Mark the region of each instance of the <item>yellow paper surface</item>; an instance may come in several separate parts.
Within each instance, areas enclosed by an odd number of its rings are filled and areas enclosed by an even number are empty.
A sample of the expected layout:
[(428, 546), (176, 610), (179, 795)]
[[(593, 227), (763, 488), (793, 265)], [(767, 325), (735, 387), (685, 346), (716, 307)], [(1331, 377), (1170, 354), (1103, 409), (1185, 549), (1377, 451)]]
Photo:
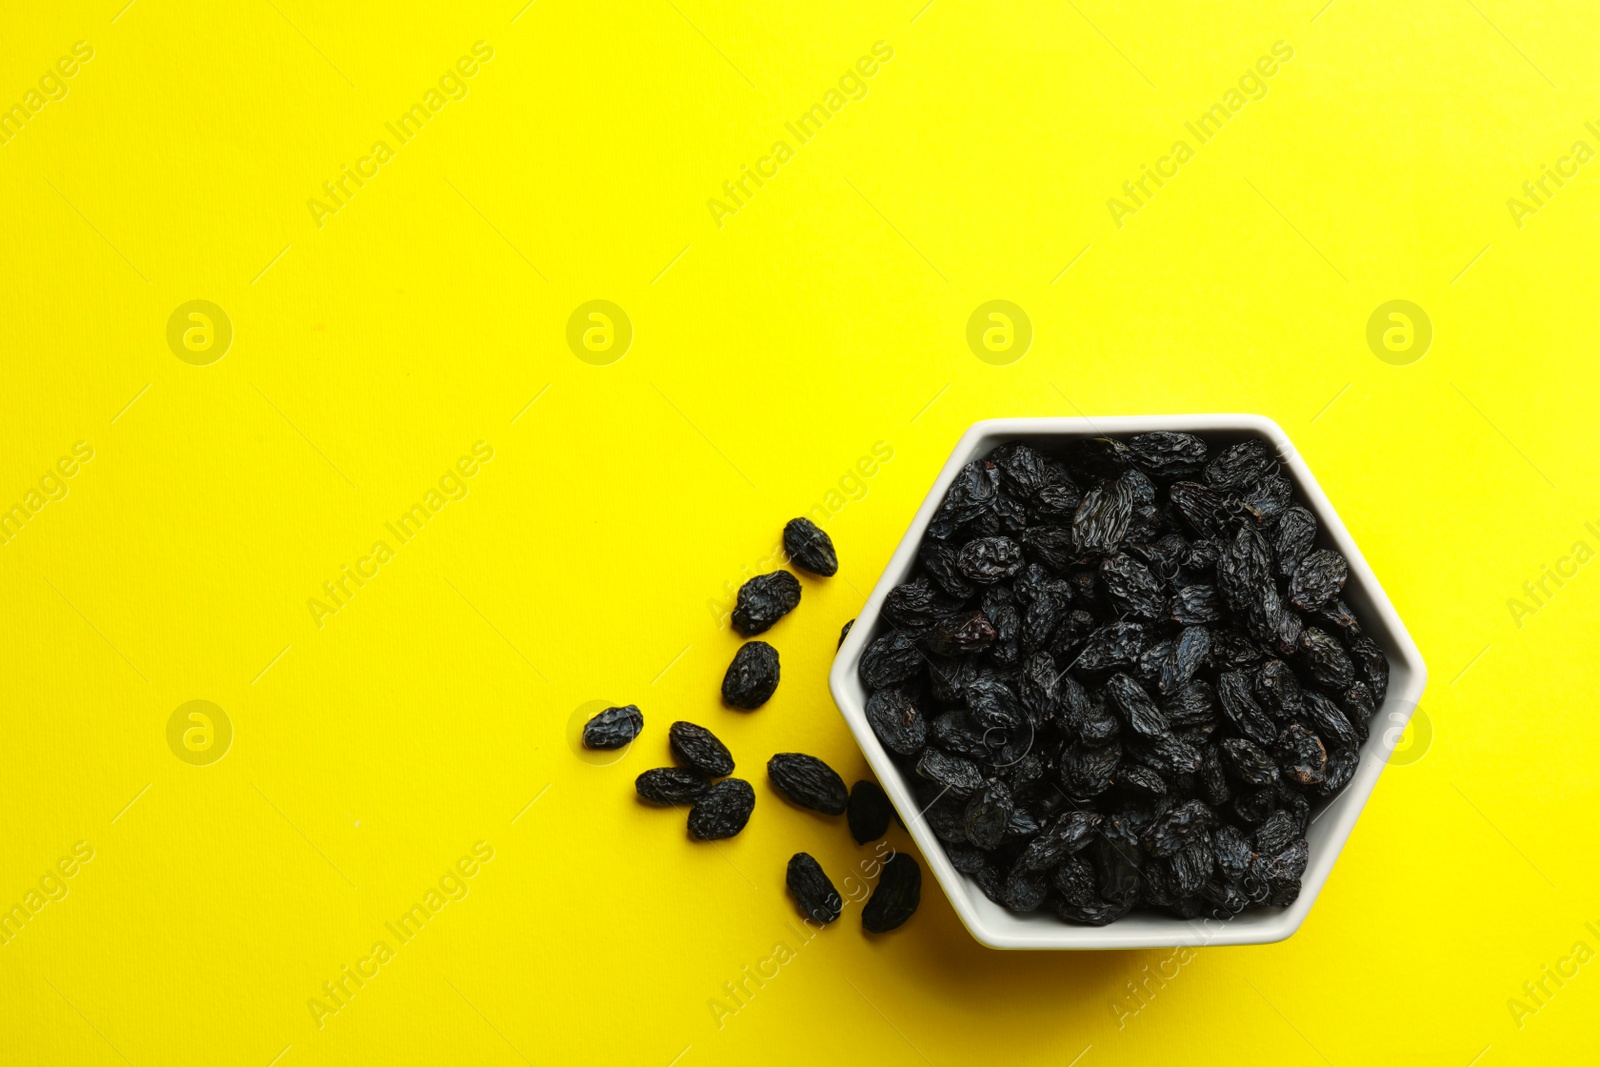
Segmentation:
[[(4, 752), (0, 904), (15, 908), (0, 954), (6, 1062), (108, 1064), (970, 1062), (1137, 1064), (1165, 1057), (1253, 1064), (1558, 1063), (1590, 1057), (1600, 993), (1594, 698), (1600, 527), (1595, 458), (1596, 13), (1576, 5), (1308, 3), (1235, 5), (816, 3), (785, 7), (666, 0), (410, 5), (76, 1), (8, 10), (0, 43), (0, 499)], [(953, 443), (979, 417), (1257, 411), (1277, 419), (1301, 449), (1420, 645), (1432, 674), (1420, 714), (1302, 931), (1275, 947), (1096, 954), (996, 954), (970, 940), (930, 877), (918, 916), (894, 936), (865, 940), (853, 901), (840, 924), (806, 940), (781, 885), (788, 855), (810, 850), (842, 886), (871, 855), (836, 825), (778, 801), (761, 765), (781, 749), (821, 755), (853, 782), (866, 769), (824, 685), (838, 630), (857, 610)], [(778, 696), (749, 716), (721, 708), (716, 686), (738, 642), (721, 619), (740, 580), (772, 565), (783, 521), (820, 515), (843, 562), (770, 636), (784, 660)], [(636, 804), (632, 776), (667, 760), (665, 727), (681, 717), (716, 729), (758, 790), (750, 828), (715, 848), (687, 841), (680, 816)], [(614, 701), (643, 707), (647, 733), (611, 766), (574, 754), (573, 724)]]

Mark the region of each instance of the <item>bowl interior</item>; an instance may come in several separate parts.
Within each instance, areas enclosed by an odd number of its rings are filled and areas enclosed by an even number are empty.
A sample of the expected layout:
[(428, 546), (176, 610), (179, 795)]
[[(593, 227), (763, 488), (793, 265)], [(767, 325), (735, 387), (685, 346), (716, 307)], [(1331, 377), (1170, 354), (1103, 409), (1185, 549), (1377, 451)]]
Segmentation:
[[(1419, 654), (1374, 576), (1289, 439), (1272, 420), (1252, 415), (1194, 415), (1165, 417), (989, 420), (969, 429), (945, 465), (839, 651), (829, 678), (834, 697), (874, 770), (962, 920), (978, 941), (996, 948), (1135, 948), (1186, 945), (1263, 943), (1287, 938), (1302, 923), (1414, 708), (1426, 676)], [(1139, 910), (1102, 928), (1070, 924), (1049, 913), (1015, 914), (990, 901), (971, 878), (955, 870), (919, 808), (904, 774), (878, 740), (865, 717), (866, 690), (856, 670), (863, 648), (890, 628), (880, 611), (887, 592), (910, 578), (923, 534), (960, 467), (1007, 441), (1020, 441), (1048, 450), (1072, 438), (1127, 435), (1155, 430), (1182, 430), (1203, 434), (1214, 447), (1254, 437), (1266, 439), (1277, 451), (1296, 488), (1296, 496), (1319, 518), (1318, 546), (1341, 551), (1351, 566), (1343, 597), (1364, 628), (1383, 649), (1390, 662), (1390, 684), (1383, 706), (1375, 713), (1356, 774), (1341, 793), (1313, 808), (1313, 821), (1306, 834), (1310, 855), (1299, 898), (1288, 909), (1252, 908), (1227, 921), (1189, 920)]]

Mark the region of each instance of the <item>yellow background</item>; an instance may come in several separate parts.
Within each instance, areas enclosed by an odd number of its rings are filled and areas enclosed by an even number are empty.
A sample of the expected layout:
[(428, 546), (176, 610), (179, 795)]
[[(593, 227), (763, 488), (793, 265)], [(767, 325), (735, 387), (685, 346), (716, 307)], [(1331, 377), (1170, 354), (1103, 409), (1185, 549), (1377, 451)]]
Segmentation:
[[(4, 697), (0, 901), (17, 902), (80, 840), (95, 854), (0, 953), (5, 1062), (111, 1064), (966, 1062), (1125, 1064), (1171, 1055), (1255, 1064), (1552, 1063), (1592, 1056), (1600, 965), (1588, 964), (1519, 1025), (1507, 1002), (1595, 933), (1598, 566), (1585, 566), (1519, 627), (1506, 605), (1596, 521), (1597, 164), (1587, 165), (1519, 228), (1505, 203), (1600, 120), (1596, 12), (1577, 4), (1347, 0), (1219, 6), (908, 1), (788, 5), (548, 0), (415, 6), (100, 0), (10, 7), (0, 41), (0, 103), (18, 102), (81, 39), (95, 54), (0, 152), (0, 506), (21, 502), (76, 441), (94, 455), (0, 552)], [(761, 766), (774, 750), (812, 751), (853, 780), (866, 769), (824, 686), (833, 649), (961, 430), (981, 416), (1256, 411), (1281, 422), (1315, 470), (1430, 663), (1428, 729), (1385, 774), (1305, 928), (1275, 947), (1202, 950), (1133, 1014), (1126, 988), (1166, 953), (1002, 954), (975, 945), (929, 879), (919, 915), (896, 935), (866, 941), (857, 908), (801, 948), (781, 879), (790, 852), (811, 850), (838, 881), (871, 851), (772, 794)], [(772, 553), (783, 521), (824, 501), (844, 480), (827, 524), (844, 562), (770, 635), (784, 658), (779, 695), (752, 716), (721, 708), (716, 687), (737, 642), (710, 607)], [(686, 841), (681, 815), (638, 806), (632, 776), (666, 760), (665, 726), (683, 717), (719, 731), (758, 790), (751, 827), (716, 849)], [(1120, 230), (1105, 205), (1280, 40), (1294, 58)], [(306, 605), (479, 440), (495, 457), (335, 615), (316, 623)], [(495, 857), (321, 1029), (307, 1005), (480, 840)], [(307, 205), (481, 39), (494, 57), (320, 229)], [(612, 767), (574, 756), (571, 718), (594, 700), (641, 704), (647, 733)], [(1008, 367), (978, 361), (963, 339), (971, 310), (998, 297), (1027, 310), (1033, 348)], [(1395, 297), (1424, 307), (1436, 333), (1425, 359), (1393, 367), (1366, 347), (1368, 315)], [(635, 339), (619, 363), (589, 366), (564, 341), (572, 309), (597, 297), (625, 308)], [(194, 298), (225, 308), (235, 339), (220, 362), (193, 367), (167, 347), (168, 316)], [(222, 707), (235, 735), (221, 762), (191, 767), (167, 747), (168, 716), (194, 698)], [(807, 145), (784, 131), (881, 40), (894, 54)], [(783, 138), (795, 156), (719, 229), (706, 201)], [(783, 940), (796, 954), (731, 1017), (709, 1006)], [(858, 484), (845, 476), (881, 440), (894, 456)]]

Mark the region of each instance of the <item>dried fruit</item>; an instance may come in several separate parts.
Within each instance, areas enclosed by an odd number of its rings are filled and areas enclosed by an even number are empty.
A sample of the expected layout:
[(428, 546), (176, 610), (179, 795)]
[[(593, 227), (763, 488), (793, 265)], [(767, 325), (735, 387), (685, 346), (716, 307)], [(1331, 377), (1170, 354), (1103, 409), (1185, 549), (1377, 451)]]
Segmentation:
[(1341, 554), (1325, 549), (1317, 549), (1307, 554), (1295, 568), (1289, 582), (1289, 602), (1302, 611), (1313, 610), (1335, 599), (1342, 591), (1348, 575), (1348, 564)]
[(715, 784), (695, 801), (688, 817), (688, 829), (694, 837), (703, 840), (719, 840), (737, 835), (747, 824), (755, 804), (755, 793), (749, 783), (739, 778), (727, 778)]
[(1118, 552), (1105, 558), (1099, 568), (1101, 583), (1117, 612), (1121, 616), (1155, 620), (1166, 614), (1166, 597), (1163, 584), (1142, 560), (1127, 552)]
[(997, 629), (982, 610), (965, 613), (945, 616), (934, 624), (926, 639), (929, 649), (939, 655), (954, 656), (981, 651), (996, 639)]
[(921, 868), (907, 853), (895, 852), (883, 864), (878, 883), (862, 912), (863, 927), (870, 933), (884, 933), (900, 927), (914, 914), (920, 902)]
[(1268, 441), (1162, 432), (1070, 442), (1064, 449), (1011, 442), (964, 466), (938, 508), (909, 579), (889, 593), (881, 613), (889, 625), (860, 657), (869, 722), (912, 790), (920, 813), (959, 869), (991, 900), (1018, 913), (1043, 909), (1071, 922), (1105, 924), (1143, 907), (1187, 918), (1227, 919), (1250, 907), (1287, 906), (1298, 892), (1309, 854), (1304, 835), (1319, 805), (1350, 781), (1388, 681), (1388, 659), (1341, 598), (1349, 567), (1337, 552), (1317, 548), (1318, 522)]
[(780, 570), (752, 578), (743, 584), (737, 594), (736, 605), (731, 617), (733, 626), (742, 636), (751, 637), (766, 631), (799, 604), (801, 588), (797, 578), (787, 571)]
[(1277, 756), (1282, 774), (1299, 785), (1314, 785), (1324, 780), (1327, 761), (1326, 750), (1321, 740), (1307, 728), (1298, 723), (1291, 723), (1281, 731), (1277, 741)]
[(901, 631), (894, 631), (875, 640), (863, 652), (859, 667), (861, 678), (871, 688), (878, 689), (907, 680), (917, 673), (924, 663), (923, 655), (912, 636)]
[(786, 884), (802, 914), (813, 921), (825, 925), (839, 918), (843, 904), (841, 897), (816, 860), (809, 853), (799, 852), (792, 856), (787, 865)]
[(815, 757), (798, 753), (779, 753), (770, 758), (767, 766), (769, 778), (780, 793), (795, 804), (831, 815), (839, 815), (845, 812), (848, 801), (848, 792), (841, 778), (826, 763)]
[(1208, 450), (1204, 441), (1192, 434), (1179, 432), (1157, 431), (1134, 436), (1129, 443), (1133, 461), (1151, 476), (1161, 478), (1174, 478), (1187, 477), (1200, 471), (1204, 466)]
[(1272, 452), (1263, 440), (1255, 438), (1231, 446), (1223, 450), (1205, 467), (1205, 476), (1208, 483), (1222, 489), (1239, 489), (1254, 483), (1264, 477), (1275, 462)]
[(606, 708), (588, 721), (583, 730), (582, 739), (584, 746), (591, 749), (616, 749), (624, 747), (633, 741), (643, 729), (643, 718), (640, 709), (633, 705)]
[(922, 748), (927, 739), (927, 724), (910, 692), (896, 687), (877, 689), (866, 701), (865, 716), (880, 741), (891, 751), (903, 756), (911, 755)]
[(1272, 757), (1265, 749), (1246, 738), (1225, 738), (1220, 745), (1222, 763), (1229, 773), (1247, 785), (1258, 787), (1274, 784), (1278, 778), (1277, 766)]
[(886, 794), (877, 783), (869, 780), (859, 780), (851, 788), (847, 804), (847, 820), (852, 836), (859, 845), (880, 839), (886, 834), (893, 809)]
[(727, 747), (706, 728), (684, 721), (678, 721), (669, 726), (669, 745), (676, 758), (688, 767), (707, 777), (721, 777), (733, 774), (735, 763)]
[(842, 646), (843, 641), (848, 635), (856, 620), (852, 619), (842, 625), (836, 646), (836, 649)]
[(1085, 494), (1074, 516), (1072, 528), (1078, 551), (1085, 555), (1108, 555), (1122, 543), (1132, 519), (1133, 503), (1131, 488), (1119, 479)]
[(636, 778), (636, 791), (641, 798), (656, 803), (673, 805), (694, 802), (711, 788), (711, 783), (704, 775), (690, 768), (664, 767), (645, 771)]
[(982, 776), (976, 764), (967, 759), (951, 755), (936, 748), (928, 747), (916, 765), (916, 772), (923, 777), (946, 788), (953, 797), (964, 798), (982, 788)]
[(748, 710), (759, 708), (772, 696), (779, 682), (780, 672), (779, 655), (774, 647), (763, 641), (756, 640), (747, 642), (739, 648), (725, 674), (722, 686), (722, 697), (729, 705)]
[(788, 521), (783, 532), (783, 545), (791, 561), (802, 569), (827, 578), (837, 573), (838, 563), (834, 546), (829, 536), (807, 518), (801, 517)]
[(996, 536), (980, 538), (968, 542), (957, 552), (957, 565), (964, 576), (975, 583), (987, 585), (1012, 576), (1020, 570), (1023, 564), (1022, 547), (1008, 537)]
[(1014, 809), (1014, 802), (1009, 785), (998, 779), (990, 779), (979, 792), (972, 796), (967, 805), (964, 820), (967, 839), (979, 849), (992, 850), (998, 847), (1009, 823)]

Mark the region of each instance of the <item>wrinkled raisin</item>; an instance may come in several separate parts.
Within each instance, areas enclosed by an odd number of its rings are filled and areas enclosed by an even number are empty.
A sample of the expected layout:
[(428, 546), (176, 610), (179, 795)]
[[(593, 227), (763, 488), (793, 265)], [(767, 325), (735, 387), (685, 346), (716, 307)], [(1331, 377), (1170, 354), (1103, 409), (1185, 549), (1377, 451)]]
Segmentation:
[(584, 728), (582, 738), (584, 746), (591, 749), (618, 749), (626, 746), (638, 736), (643, 727), (643, 718), (640, 709), (634, 705), (606, 708), (588, 721)]
[(779, 655), (774, 647), (764, 641), (754, 640), (746, 643), (739, 648), (725, 674), (722, 685), (722, 697), (727, 704), (747, 710), (759, 708), (773, 695), (780, 679)]
[(783, 545), (791, 561), (797, 566), (812, 573), (826, 577), (836, 575), (838, 568), (837, 556), (830, 536), (807, 518), (801, 517), (788, 521), (783, 532)]
[(808, 853), (800, 852), (792, 856), (787, 865), (786, 884), (803, 916), (824, 926), (840, 917), (843, 904), (841, 897), (816, 860)]
[(914, 914), (920, 902), (921, 868), (913, 858), (905, 853), (895, 852), (884, 862), (877, 885), (862, 912), (863, 927), (870, 933), (884, 933), (900, 927)]
[(859, 780), (851, 788), (847, 804), (847, 820), (852, 836), (859, 845), (880, 839), (886, 834), (893, 809), (886, 794), (877, 783), (869, 780)]
[(737, 835), (746, 825), (753, 811), (755, 800), (754, 790), (747, 781), (736, 778), (727, 778), (714, 785), (695, 801), (688, 817), (688, 829), (694, 837), (703, 840), (719, 840)]
[(733, 774), (735, 763), (727, 747), (706, 728), (684, 721), (678, 721), (669, 726), (669, 745), (676, 758), (685, 765), (708, 777), (721, 777)]
[(891, 687), (876, 690), (867, 700), (865, 712), (868, 721), (880, 741), (891, 751), (903, 756), (915, 753), (926, 743), (927, 723), (911, 694), (902, 689)]
[(648, 770), (636, 777), (636, 791), (641, 798), (656, 803), (673, 805), (694, 802), (711, 788), (711, 783), (704, 775), (690, 768), (668, 767)]
[(732, 624), (738, 632), (747, 637), (752, 637), (768, 630), (780, 619), (798, 605), (801, 595), (801, 587), (794, 575), (786, 571), (780, 570), (752, 578), (743, 584), (738, 592), (732, 617)]
[(871, 642), (862, 654), (859, 666), (860, 677), (870, 688), (878, 689), (904, 681), (917, 674), (924, 664), (923, 654), (911, 635), (895, 630)]
[(826, 763), (815, 757), (798, 753), (779, 753), (770, 758), (767, 766), (769, 778), (780, 793), (797, 805), (819, 811), (829, 815), (839, 815), (845, 812), (848, 801), (848, 792), (841, 778)]
[(997, 631), (987, 615), (980, 611), (945, 616), (934, 624), (926, 639), (929, 649), (940, 655), (953, 656), (981, 651), (996, 639)]

